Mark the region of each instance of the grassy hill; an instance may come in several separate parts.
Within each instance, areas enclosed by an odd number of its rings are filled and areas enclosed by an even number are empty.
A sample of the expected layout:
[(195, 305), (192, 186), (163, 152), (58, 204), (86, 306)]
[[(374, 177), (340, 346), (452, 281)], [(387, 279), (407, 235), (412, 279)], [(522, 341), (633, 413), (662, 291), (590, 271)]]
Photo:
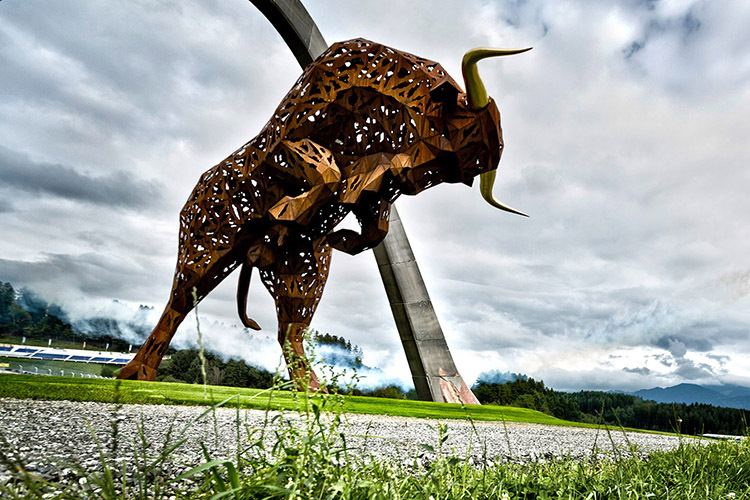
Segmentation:
[[(302, 395), (293, 391), (252, 389), (220, 386), (207, 386), (205, 393), (202, 385), (161, 382), (119, 381), (108, 379), (87, 379), (68, 377), (0, 374), (0, 397), (40, 399), (151, 404), (210, 405), (229, 399), (227, 406), (262, 409), (294, 409), (299, 406)], [(524, 422), (554, 425), (583, 426), (589, 425), (558, 419), (537, 411), (528, 409), (490, 405), (477, 406), (377, 398), (360, 396), (349, 396), (339, 397), (319, 395), (310, 398), (314, 401), (325, 398), (327, 404), (342, 404), (345, 412), (354, 413), (429, 418), (464, 419), (468, 416), (477, 421), (491, 421)]]

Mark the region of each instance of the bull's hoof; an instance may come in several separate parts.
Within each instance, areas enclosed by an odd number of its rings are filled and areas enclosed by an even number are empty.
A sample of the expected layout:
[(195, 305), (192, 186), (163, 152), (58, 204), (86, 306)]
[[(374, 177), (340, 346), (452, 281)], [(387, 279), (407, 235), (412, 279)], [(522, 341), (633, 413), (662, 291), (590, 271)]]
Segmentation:
[(134, 359), (129, 362), (126, 366), (121, 369), (117, 376), (118, 379), (154, 381), (156, 377), (157, 370), (141, 362)]

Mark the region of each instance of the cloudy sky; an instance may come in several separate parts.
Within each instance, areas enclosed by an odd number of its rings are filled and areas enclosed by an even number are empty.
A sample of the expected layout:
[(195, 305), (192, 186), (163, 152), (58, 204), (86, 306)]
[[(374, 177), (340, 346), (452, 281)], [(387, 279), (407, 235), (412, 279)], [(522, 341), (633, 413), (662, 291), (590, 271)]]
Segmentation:
[[(363, 37), (438, 61), (458, 79), (462, 53), (473, 46), (534, 47), (528, 54), (482, 62), (481, 72), (502, 113), (506, 146), (495, 191), (497, 198), (532, 215), (527, 219), (497, 211), (480, 199), (477, 186), (444, 185), (396, 202), (457, 365), (469, 382), (487, 370), (522, 372), (558, 389), (637, 389), (683, 382), (750, 384), (750, 168), (750, 4), (741, 0), (717, 2), (684, 0), (623, 1), (521, 0), (401, 2), (363, 1), (306, 1), (327, 42)], [(105, 314), (128, 320), (141, 304), (154, 307), (153, 322), (168, 296), (177, 250), (178, 213), (200, 174), (256, 135), (301, 72), (294, 58), (268, 22), (246, 0), (101, 2), (93, 0), (2, 0), (0, 12), (0, 278), (63, 305), (74, 320)], [(313, 325), (317, 330), (346, 337), (365, 350), (366, 361), (407, 382), (410, 376), (371, 251), (355, 257), (334, 254), (332, 274)], [(208, 347), (272, 368), (278, 363), (273, 303), (257, 279), (250, 292), (250, 313), (265, 329), (253, 337), (238, 326), (233, 304), (237, 276), (230, 276), (199, 308)], [(182, 326), (174, 343), (188, 346), (196, 337), (193, 317)]]

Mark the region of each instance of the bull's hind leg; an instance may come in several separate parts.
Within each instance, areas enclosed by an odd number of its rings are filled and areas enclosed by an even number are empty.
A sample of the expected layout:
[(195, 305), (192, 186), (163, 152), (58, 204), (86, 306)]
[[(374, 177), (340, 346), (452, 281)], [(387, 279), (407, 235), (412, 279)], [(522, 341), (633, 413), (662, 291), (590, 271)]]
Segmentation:
[(191, 199), (182, 212), (178, 259), (170, 298), (159, 321), (147, 340), (133, 359), (118, 373), (118, 378), (125, 379), (155, 380), (157, 369), (178, 327), (195, 306), (237, 267), (246, 249), (236, 238), (236, 226), (220, 214), (206, 213), (198, 201)]
[(293, 245), (282, 258), (277, 259), (271, 267), (260, 271), (261, 277), (267, 289), (275, 299), (278, 319), (278, 340), (284, 350), (284, 355), (291, 379), (296, 383), (299, 390), (306, 391), (314, 391), (320, 389), (320, 384), (316, 375), (310, 367), (304, 352), (304, 333), (309, 326), (322, 294), (328, 276), (331, 253), (330, 246), (324, 245), (314, 248), (308, 244)]
[(157, 369), (178, 327), (199, 302), (204, 298), (225, 278), (238, 266), (240, 250), (232, 248), (212, 253), (209, 257), (200, 258), (191, 253), (187, 253), (181, 248), (170, 298), (159, 321), (147, 340), (133, 359), (117, 374), (120, 379), (155, 380)]
[(238, 260), (235, 256), (235, 252), (228, 251), (213, 260), (205, 259), (200, 266), (190, 266), (185, 258), (180, 257), (175, 275), (171, 296), (159, 321), (147, 340), (140, 349), (134, 358), (118, 373), (118, 378), (124, 379), (155, 380), (157, 369), (178, 327), (199, 302), (206, 296), (225, 278), (237, 267)]

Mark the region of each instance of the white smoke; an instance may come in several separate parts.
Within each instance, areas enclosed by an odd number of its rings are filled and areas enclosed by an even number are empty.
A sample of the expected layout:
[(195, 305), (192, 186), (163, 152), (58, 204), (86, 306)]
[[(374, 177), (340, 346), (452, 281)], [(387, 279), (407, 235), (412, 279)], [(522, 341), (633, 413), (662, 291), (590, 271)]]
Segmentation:
[(528, 380), (528, 376), (524, 374), (508, 372), (503, 372), (493, 369), (488, 371), (482, 372), (478, 375), (476, 383), (478, 384), (482, 382), (490, 384), (504, 384), (509, 382), (513, 382), (517, 380)]
[(356, 389), (367, 391), (390, 386), (398, 387), (405, 393), (413, 389), (413, 385), (400, 378), (389, 375), (381, 368), (368, 366), (361, 362), (357, 364), (352, 352), (336, 344), (318, 344), (311, 346), (315, 356), (322, 364), (320, 369), (325, 371), (329, 378), (337, 377), (340, 381), (339, 385), (354, 384)]
[[(256, 332), (233, 324), (229, 325), (223, 322), (214, 320), (199, 314), (201, 336), (206, 351), (214, 354), (225, 362), (231, 359), (240, 360), (250, 365), (265, 369), (273, 373), (284, 367), (281, 348), (275, 337), (264, 332)], [(198, 335), (195, 312), (191, 312), (183, 322), (170, 345), (176, 349), (198, 349)]]
[(733, 272), (725, 274), (718, 279), (715, 283), (727, 289), (731, 294), (731, 302), (736, 302), (750, 294), (750, 270), (747, 271)]
[(144, 342), (155, 323), (157, 315), (154, 308), (142, 305), (135, 308), (119, 301), (114, 300), (109, 303), (87, 309), (85, 316), (75, 311), (69, 312), (66, 307), (66, 312), (70, 320), (73, 330), (77, 333), (92, 337), (108, 336), (126, 341), (134, 346), (139, 345)]
[[(91, 301), (83, 305), (67, 304), (62, 307), (53, 304), (48, 306), (44, 300), (29, 291), (24, 291), (27, 308), (35, 310), (43, 306), (60, 319), (70, 323), (75, 333), (94, 338), (106, 336), (126, 341), (136, 349), (145, 341), (158, 321), (160, 312), (149, 306), (131, 304), (117, 300), (96, 303)], [(281, 350), (274, 336), (231, 325), (200, 315), (200, 325), (206, 350), (216, 355), (223, 361), (234, 359), (274, 372), (282, 365)], [(195, 313), (191, 313), (180, 326), (170, 345), (176, 349), (198, 349)]]

